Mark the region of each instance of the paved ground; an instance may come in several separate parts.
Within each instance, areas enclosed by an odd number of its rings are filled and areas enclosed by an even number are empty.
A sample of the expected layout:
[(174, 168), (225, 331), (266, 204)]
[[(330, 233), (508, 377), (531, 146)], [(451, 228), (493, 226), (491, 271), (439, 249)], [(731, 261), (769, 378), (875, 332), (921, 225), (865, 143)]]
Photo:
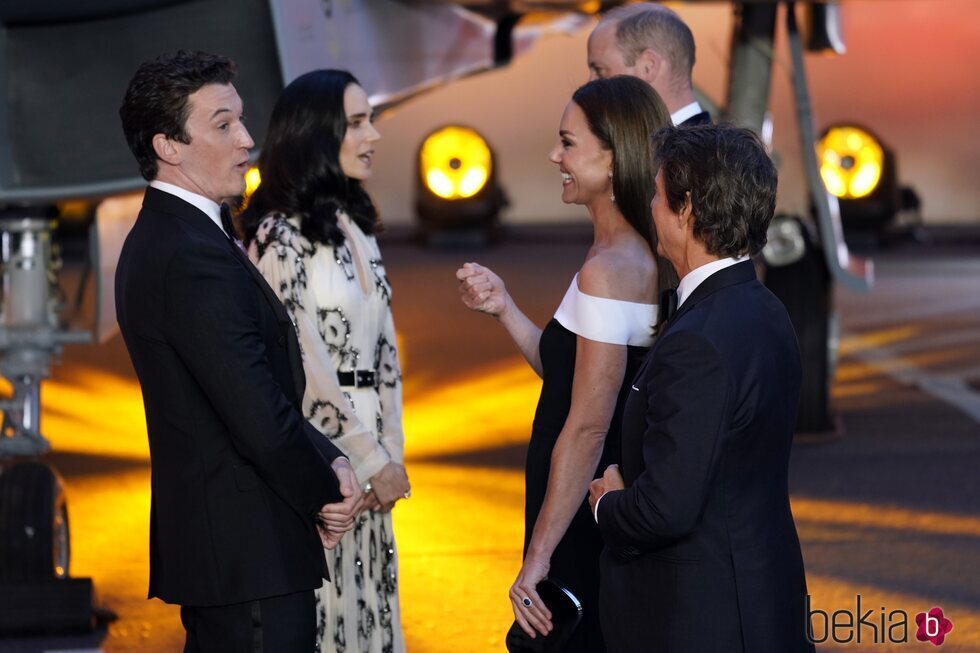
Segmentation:
[[(909, 645), (872, 644), (872, 628), (861, 628), (862, 642), (827, 650), (880, 651), (928, 650), (915, 640), (914, 614), (938, 605), (955, 624), (943, 651), (980, 651), (980, 351), (980, 241), (973, 235), (936, 233), (928, 246), (904, 245), (877, 253), (878, 283), (871, 295), (837, 294), (842, 330), (841, 360), (833, 395), (843, 436), (832, 442), (798, 445), (793, 454), (791, 479), (795, 513), (803, 544), (814, 610), (854, 610), (858, 593), (871, 621), (888, 629), (909, 613)], [(453, 271), (463, 260), (477, 260), (498, 270), (529, 315), (541, 324), (556, 307), (588, 244), (587, 233), (576, 227), (521, 231), (490, 250), (427, 251), (392, 233), (383, 246), (395, 287), (395, 308), (405, 375), (407, 455), (414, 496), (396, 509), (405, 636), (411, 653), (502, 651), (509, 610), (505, 595), (518, 566), (522, 533), (522, 456), (539, 384), (492, 319), (467, 312), (457, 301)], [(175, 608), (144, 599), (147, 575), (148, 458), (139, 392), (119, 338), (104, 345), (70, 348), (44, 391), (44, 428), (57, 450), (50, 458), (68, 482), (73, 536), (73, 574), (93, 576), (102, 602), (120, 614), (120, 619), (92, 637), (0, 640), (0, 652), (100, 649), (109, 653), (177, 651), (182, 640)]]

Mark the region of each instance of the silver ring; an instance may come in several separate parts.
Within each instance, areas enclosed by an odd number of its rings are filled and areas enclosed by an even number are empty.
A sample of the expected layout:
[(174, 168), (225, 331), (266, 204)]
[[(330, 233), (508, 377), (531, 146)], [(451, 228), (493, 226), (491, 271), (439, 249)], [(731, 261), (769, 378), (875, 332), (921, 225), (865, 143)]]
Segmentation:
[(528, 608), (532, 607), (533, 603), (531, 599), (526, 596), (522, 598), (522, 602), (525, 607)]
[(405, 499), (409, 499), (411, 496), (411, 491), (409, 490), (403, 494), (403, 496)]

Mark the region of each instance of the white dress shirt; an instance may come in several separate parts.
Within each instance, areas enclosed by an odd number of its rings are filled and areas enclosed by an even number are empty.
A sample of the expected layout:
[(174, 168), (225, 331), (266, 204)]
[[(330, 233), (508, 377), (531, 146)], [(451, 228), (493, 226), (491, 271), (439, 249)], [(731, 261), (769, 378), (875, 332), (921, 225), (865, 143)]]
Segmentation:
[(688, 119), (702, 112), (702, 109), (697, 100), (679, 109), (671, 114), (671, 120), (674, 126), (679, 125)]
[(206, 214), (218, 227), (227, 236), (228, 236), (223, 227), (220, 212), (220, 206), (212, 200), (205, 197), (169, 183), (157, 180), (153, 180), (148, 184), (152, 187), (175, 196), (191, 204)]
[(679, 309), (684, 302), (702, 282), (712, 275), (726, 268), (750, 259), (747, 255), (736, 258), (726, 258), (717, 260), (699, 267), (691, 271), (680, 280), (677, 290), (677, 308)]

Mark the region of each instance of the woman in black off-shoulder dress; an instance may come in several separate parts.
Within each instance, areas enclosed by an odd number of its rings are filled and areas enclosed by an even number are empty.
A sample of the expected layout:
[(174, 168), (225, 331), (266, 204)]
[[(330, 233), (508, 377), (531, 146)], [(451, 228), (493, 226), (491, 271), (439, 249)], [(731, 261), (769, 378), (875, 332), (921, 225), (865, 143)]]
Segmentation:
[(553, 624), (535, 588), (547, 576), (567, 586), (583, 604), (583, 618), (563, 651), (591, 653), (605, 651), (598, 619), (598, 560), (603, 544), (586, 500), (588, 483), (609, 464), (619, 463), (621, 409), (640, 360), (653, 339), (658, 289), (677, 284), (671, 266), (655, 256), (656, 246), (649, 210), (655, 173), (648, 145), (651, 133), (671, 122), (665, 106), (649, 85), (635, 78), (623, 76), (589, 82), (576, 91), (560, 119), (559, 142), (549, 155), (560, 171), (563, 202), (584, 205), (594, 225), (594, 241), (551, 321), (541, 331), (516, 307), (499, 276), (477, 263), (467, 263), (456, 272), (464, 305), (497, 317), (543, 382), (527, 453), (524, 556), (522, 568), (509, 593), (516, 623), (527, 633), (548, 634)]

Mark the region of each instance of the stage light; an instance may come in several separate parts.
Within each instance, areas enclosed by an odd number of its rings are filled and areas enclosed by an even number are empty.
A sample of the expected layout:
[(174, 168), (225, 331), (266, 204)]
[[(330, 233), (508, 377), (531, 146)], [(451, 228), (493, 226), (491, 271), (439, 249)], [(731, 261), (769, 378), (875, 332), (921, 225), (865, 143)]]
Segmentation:
[(822, 178), (829, 193), (838, 199), (842, 226), (849, 239), (877, 239), (893, 225), (899, 212), (907, 208), (903, 198), (903, 189), (898, 182), (898, 174), (895, 155), (882, 139), (868, 128), (851, 123), (838, 123), (828, 127), (819, 138), (816, 148)]
[(424, 141), (419, 154), (421, 167), (427, 187), (431, 192), (444, 199), (453, 200), (472, 197), (484, 187), (492, 170), (492, 157), (489, 147), (483, 137), (471, 128), (455, 126), (446, 126), (430, 134)]
[(441, 239), (448, 234), (453, 242), (463, 239), (480, 242), (487, 240), (489, 233), (506, 201), (504, 194), (496, 182), (496, 168), (493, 152), (485, 138), (472, 128), (458, 125), (447, 125), (434, 130), (423, 140), (418, 153), (418, 179), (416, 209), (425, 236), (429, 239)]
[(881, 180), (885, 161), (885, 152), (877, 138), (862, 128), (851, 125), (842, 125), (829, 128), (818, 143), (817, 149), (821, 167), (821, 174), (829, 192), (841, 199), (859, 199), (870, 195), (878, 186)]

